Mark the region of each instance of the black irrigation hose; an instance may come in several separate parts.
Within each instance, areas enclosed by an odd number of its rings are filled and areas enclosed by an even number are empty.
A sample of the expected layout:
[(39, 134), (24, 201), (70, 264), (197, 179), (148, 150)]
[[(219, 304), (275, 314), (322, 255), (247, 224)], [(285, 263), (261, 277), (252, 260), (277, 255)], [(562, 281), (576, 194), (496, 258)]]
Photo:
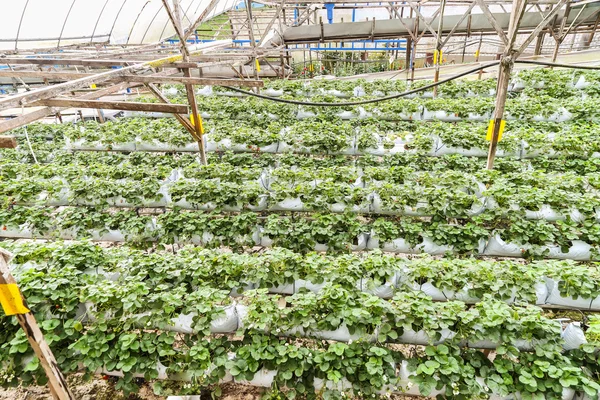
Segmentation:
[(241, 93), (277, 102), (299, 105), (328, 107), (353, 106), (379, 102), (403, 97), (432, 88), (439, 85), (470, 74), (486, 68), (498, 65), (501, 61), (494, 61), (463, 72), (453, 76), (425, 86), (405, 92), (380, 98), (366, 100), (351, 102), (321, 103), (322, 102), (306, 102), (295, 100), (282, 99), (274, 97), (263, 95), (232, 87), (224, 86), (228, 89)]
[[(380, 102), (403, 97), (429, 89), (450, 81), (457, 79), (486, 68), (498, 65), (501, 61), (493, 61), (442, 80), (422, 87), (398, 94), (373, 99), (351, 102), (338, 102), (332, 103), (310, 102), (306, 102), (295, 100), (282, 99), (270, 96), (263, 95), (233, 87), (223, 86), (230, 90), (252, 96), (277, 102), (299, 105), (327, 107), (353, 106)], [(515, 63), (530, 64), (578, 69), (596, 70), (600, 70), (600, 66), (589, 66), (566, 64), (548, 62), (531, 60), (515, 60)]]
[(576, 69), (596, 70), (600, 70), (600, 66), (594, 66), (578, 65), (558, 63), (546, 62), (542, 61), (530, 60), (516, 60), (515, 63), (527, 64), (531, 64), (547, 66), (556, 67)]

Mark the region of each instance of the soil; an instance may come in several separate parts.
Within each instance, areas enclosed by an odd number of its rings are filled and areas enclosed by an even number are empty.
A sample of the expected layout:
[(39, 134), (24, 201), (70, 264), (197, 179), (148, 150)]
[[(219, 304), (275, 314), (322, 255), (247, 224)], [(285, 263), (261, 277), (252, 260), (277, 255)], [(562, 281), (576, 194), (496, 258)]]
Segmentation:
[[(114, 382), (109, 380), (104, 380), (100, 378), (88, 381), (84, 381), (81, 374), (76, 374), (68, 377), (68, 381), (69, 387), (77, 400), (165, 400), (167, 396), (158, 396), (154, 394), (151, 386), (147, 384), (142, 385), (140, 391), (136, 394), (132, 394), (127, 397), (114, 388)], [(0, 387), (0, 400), (53, 400), (51, 395), (47, 386), (31, 386), (6, 389)], [(232, 383), (228, 383), (221, 385), (222, 393), (220, 400), (259, 400), (265, 389), (256, 387)], [(392, 395), (390, 400), (402, 400), (406, 399), (415, 400), (417, 397), (411, 397)], [(200, 397), (201, 400), (211, 400), (210, 393), (207, 392)]]

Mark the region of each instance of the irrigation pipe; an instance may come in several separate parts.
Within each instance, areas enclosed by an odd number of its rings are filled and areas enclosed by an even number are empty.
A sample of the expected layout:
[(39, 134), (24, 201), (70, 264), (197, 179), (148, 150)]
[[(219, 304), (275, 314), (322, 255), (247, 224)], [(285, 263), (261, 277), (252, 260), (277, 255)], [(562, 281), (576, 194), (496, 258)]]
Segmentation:
[(294, 100), (283, 99), (272, 97), (251, 92), (237, 88), (225, 86), (228, 89), (241, 93), (273, 101), (284, 103), (300, 105), (330, 107), (351, 106), (374, 103), (390, 100), (403, 97), (422, 91), (432, 88), (439, 85), (462, 77), (473, 73), (483, 69), (498, 65), (501, 61), (494, 61), (465, 71), (453, 76), (425, 86), (405, 92), (380, 98), (366, 100), (351, 102), (337, 102), (333, 103), (313, 102), (306, 102)]
[[(393, 95), (373, 99), (351, 102), (336, 102), (332, 103), (316, 102), (307, 102), (295, 100), (284, 99), (263, 95), (233, 87), (223, 86), (230, 90), (252, 96), (276, 102), (299, 105), (326, 107), (333, 107), (354, 106), (380, 102), (408, 96), (412, 94), (427, 90), (450, 81), (454, 80), (492, 66), (499, 65), (501, 61), (497, 60), (468, 70), (439, 81), (416, 89)], [(542, 65), (545, 66), (592, 70), (600, 70), (600, 66), (590, 66), (566, 64), (548, 62), (531, 60), (515, 60), (516, 63)]]

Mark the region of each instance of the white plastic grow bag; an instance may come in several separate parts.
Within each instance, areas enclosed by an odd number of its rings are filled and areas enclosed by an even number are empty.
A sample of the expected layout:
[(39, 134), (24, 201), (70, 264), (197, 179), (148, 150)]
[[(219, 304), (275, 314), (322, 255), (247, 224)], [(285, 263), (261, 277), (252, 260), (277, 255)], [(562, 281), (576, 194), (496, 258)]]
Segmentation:
[[(541, 219), (552, 222), (566, 219), (565, 215), (559, 212), (554, 210), (549, 204), (543, 204), (538, 211), (525, 210), (525, 214), (526, 218), (536, 220)], [(585, 220), (585, 218), (578, 210), (574, 209), (569, 211), (569, 215), (572, 220), (578, 222)]]
[(235, 378), (234, 381), (239, 384), (243, 384), (260, 387), (271, 387), (273, 383), (274, 379), (277, 374), (278, 370), (267, 370), (263, 368), (257, 371), (254, 376), (251, 380), (247, 380), (239, 379)]
[(208, 85), (201, 88), (199, 88), (196, 90), (196, 94), (198, 95), (205, 96), (211, 96), (214, 94), (212, 86), (208, 86)]
[[(237, 316), (235, 305), (230, 305), (223, 307), (218, 307), (223, 309), (224, 314), (211, 321), (210, 328), (211, 333), (232, 333), (236, 331), (238, 327), (238, 314)], [(195, 330), (192, 328), (194, 313), (187, 314), (181, 314), (177, 317), (172, 319), (173, 326), (166, 327), (167, 330), (171, 330), (176, 332), (190, 334), (195, 333)]]
[(126, 241), (125, 235), (119, 230), (106, 230), (101, 233), (100, 230), (91, 230), (89, 233), (93, 241), (99, 241), (118, 242), (122, 242)]
[(376, 285), (372, 279), (367, 279), (365, 278), (361, 279), (360, 284), (361, 290), (366, 293), (382, 298), (386, 299), (393, 298), (398, 278), (398, 274), (396, 271), (391, 277), (387, 279), (385, 283)]
[(373, 234), (371, 234), (368, 241), (367, 246), (368, 249), (376, 249), (381, 248), (384, 252), (401, 253), (410, 254), (427, 253), (433, 255), (441, 255), (453, 249), (449, 246), (436, 244), (430, 238), (424, 238), (422, 242), (414, 247), (409, 245), (405, 239), (401, 238), (395, 239), (390, 242), (383, 243), (380, 248), (379, 239)]
[(559, 289), (559, 282), (556, 281), (550, 278), (545, 278), (547, 289), (549, 293), (546, 299), (546, 304), (576, 308), (578, 309), (595, 311), (600, 310), (600, 296), (593, 298), (587, 298), (579, 297), (575, 299), (571, 296), (562, 296)]
[(329, 331), (324, 331), (316, 330), (310, 331), (306, 334), (305, 329), (298, 329), (302, 336), (312, 337), (325, 340), (331, 340), (335, 341), (344, 342), (355, 341), (360, 340), (368, 342), (374, 342), (377, 338), (377, 332), (370, 335), (367, 335), (361, 332), (355, 332), (354, 334), (350, 334), (348, 328), (345, 324), (341, 324), (337, 329)]
[(278, 89), (268, 88), (261, 91), (261, 94), (271, 97), (280, 97), (284, 95), (284, 90), (282, 89)]
[[(277, 150), (278, 153), (289, 153), (312, 154), (317, 154), (319, 153), (307, 146), (291, 144), (283, 141), (279, 141), (279, 146)], [(348, 141), (348, 146), (340, 151), (332, 152), (327, 152), (327, 154), (338, 155), (356, 155), (356, 150), (355, 139), (353, 138)]]
[(437, 120), (449, 122), (459, 121), (463, 119), (457, 115), (458, 114), (442, 110), (434, 111), (430, 111), (425, 108), (423, 109), (422, 118), (424, 120)]
[(564, 342), (563, 347), (566, 351), (577, 349), (582, 345), (587, 343), (585, 336), (585, 334), (578, 323), (569, 323), (562, 332), (561, 336)]
[(409, 328), (404, 330), (403, 334), (399, 336), (396, 342), (409, 344), (424, 345), (440, 344), (455, 337), (456, 333), (448, 329), (444, 329), (440, 330), (441, 336), (439, 340), (434, 340), (428, 333), (423, 330), (415, 331)]
[(111, 144), (104, 144), (100, 142), (88, 142), (85, 138), (81, 138), (74, 141), (71, 141), (68, 137), (65, 140), (67, 150), (99, 151), (128, 151), (128, 152), (136, 150), (136, 146), (135, 142)]
[(198, 143), (189, 143), (185, 145), (181, 146), (174, 145), (169, 143), (161, 142), (154, 138), (151, 142), (144, 141), (141, 139), (136, 140), (136, 151), (162, 152), (198, 152), (199, 150)]
[(30, 239), (34, 237), (33, 232), (29, 224), (26, 223), (17, 227), (2, 225), (0, 227), (0, 237), (11, 238), (19, 238)]

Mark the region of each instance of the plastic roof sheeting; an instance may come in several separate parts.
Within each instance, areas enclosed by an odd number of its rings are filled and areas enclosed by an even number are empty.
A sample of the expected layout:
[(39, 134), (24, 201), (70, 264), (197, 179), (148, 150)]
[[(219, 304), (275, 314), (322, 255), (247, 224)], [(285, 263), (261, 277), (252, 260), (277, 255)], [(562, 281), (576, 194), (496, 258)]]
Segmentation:
[[(15, 50), (37, 49), (88, 43), (137, 44), (154, 43), (174, 35), (175, 31), (160, 0), (14, 0), (2, 5), (2, 22), (0, 26), (0, 51)], [(209, 5), (210, 0), (181, 0), (183, 25), (186, 29)], [(220, 0), (215, 7), (205, 18), (208, 19), (231, 9), (237, 4), (240, 0)]]

